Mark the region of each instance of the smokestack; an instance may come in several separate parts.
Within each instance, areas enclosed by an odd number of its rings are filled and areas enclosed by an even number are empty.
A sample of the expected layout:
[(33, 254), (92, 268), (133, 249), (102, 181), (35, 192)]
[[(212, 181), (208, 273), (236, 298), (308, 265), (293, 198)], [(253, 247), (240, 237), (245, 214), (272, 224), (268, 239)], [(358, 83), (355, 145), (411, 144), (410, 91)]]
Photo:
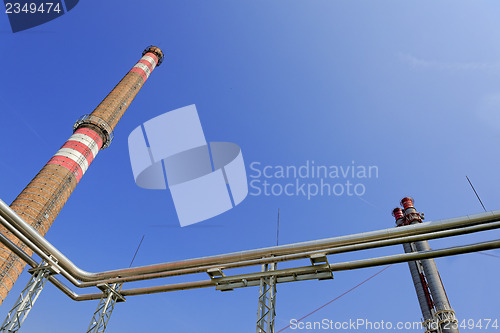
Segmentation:
[[(422, 271), (420, 272), (423, 285), (427, 284), (428, 288), (432, 297), (431, 306), (435, 306), (432, 310), (434, 316), (433, 321), (439, 325), (438, 332), (449, 333), (458, 333), (458, 322), (456, 319), (455, 314), (451, 307), (442, 282), (436, 265), (434, 259), (425, 259), (417, 261), (417, 265)], [(414, 224), (422, 222), (422, 214), (418, 213), (414, 206), (414, 200), (409, 197), (405, 197), (401, 201), (404, 211), (405, 224)], [(416, 252), (426, 251), (431, 250), (427, 240), (412, 243), (412, 250)]]
[[(415, 289), (424, 321), (424, 326), (430, 326), (433, 319), (433, 309), (434, 305), (423, 273), (423, 269), (420, 261), (410, 261), (408, 264)], [(392, 214), (395, 218), (397, 227), (407, 225), (404, 215), (403, 209), (398, 207), (393, 210)], [(403, 246), (405, 253), (409, 253), (414, 252), (414, 243), (404, 243)], [(428, 332), (436, 332), (430, 327), (428, 327)]]
[[(12, 203), (10, 207), (21, 217), (30, 224), (43, 236), (45, 235), (78, 183), (99, 151), (109, 146), (113, 136), (113, 130), (124, 113), (155, 67), (159, 66), (163, 59), (163, 53), (158, 47), (150, 46), (144, 50), (141, 58), (91, 114), (80, 118), (73, 127), (73, 134), (48, 162)], [(0, 304), (2, 303), (26, 264), (1, 244), (0, 251)], [(3, 227), (0, 231), (30, 255), (33, 253)]]

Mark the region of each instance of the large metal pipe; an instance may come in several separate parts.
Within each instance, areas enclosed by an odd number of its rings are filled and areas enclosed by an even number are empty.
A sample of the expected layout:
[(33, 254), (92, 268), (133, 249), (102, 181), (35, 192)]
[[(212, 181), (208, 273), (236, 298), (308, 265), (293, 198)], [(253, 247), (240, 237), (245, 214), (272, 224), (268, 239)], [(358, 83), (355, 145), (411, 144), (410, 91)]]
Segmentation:
[(79, 287), (85, 287), (94, 286), (100, 283), (118, 283), (138, 281), (190, 274), (203, 273), (210, 269), (218, 268), (224, 270), (229, 269), (253, 266), (308, 258), (316, 254), (323, 254), (328, 255), (375, 248), (393, 245), (398, 245), (403, 243), (428, 237), (429, 239), (438, 238), (493, 229), (494, 228), (500, 228), (500, 221), (488, 224), (480, 225), (464, 228), (463, 230), (459, 229), (447, 230), (430, 234), (419, 235), (400, 238), (345, 246), (336, 247), (318, 251), (305, 252), (296, 254), (277, 256), (272, 256), (259, 259), (232, 262), (230, 263), (195, 267), (157, 273), (127, 277), (109, 279), (93, 282), (82, 282), (77, 285)]
[[(73, 127), (74, 133), (54, 155), (11, 204), (12, 209), (18, 214), (41, 235), (45, 235), (80, 180), (100, 150), (107, 147), (111, 141), (114, 128), (155, 67), (159, 65), (163, 58), (163, 53), (158, 47), (150, 46), (143, 53), (142, 57), (91, 114), (80, 119)], [(24, 264), (11, 252), (3, 247), (0, 254), (0, 305), (24, 268)], [(25, 245), (21, 243), (12, 235), (2, 228), (1, 231), (24, 250)], [(31, 254), (30, 250), (26, 249), (27, 253)]]
[[(458, 326), (458, 322), (455, 317), (455, 314), (450, 304), (447, 296), (434, 259), (425, 259), (420, 262), (430, 291), (436, 312), (435, 311), (434, 319), (440, 327), (443, 333), (459, 333)], [(418, 213), (414, 206), (414, 201), (411, 197), (406, 197), (401, 200), (401, 204), (404, 209), (404, 215), (407, 223), (412, 224), (422, 223), (421, 215)], [(427, 240), (423, 240), (421, 241), (415, 242), (416, 251), (421, 252), (427, 252), (431, 250)]]
[(211, 280), (205, 280), (201, 281), (189, 282), (158, 286), (139, 288), (124, 290), (120, 292), (121, 295), (126, 296), (144, 295), (149, 294), (167, 292), (201, 288), (212, 287), (216, 286), (215, 282)]
[(44, 252), (49, 253), (58, 260), (58, 265), (64, 269), (78, 280), (87, 282), (96, 281), (119, 277), (129, 277), (203, 266), (216, 265), (263, 258), (272, 254), (276, 256), (312, 251), (316, 251), (343, 246), (352, 245), (399, 238), (409, 235), (416, 235), (484, 223), (493, 222), (500, 219), (500, 210), (473, 215), (425, 223), (394, 229), (387, 229), (314, 241), (279, 246), (199, 258), (152, 265), (94, 273), (86, 272), (75, 265), (44, 238), (39, 235), (32, 227), (25, 222), (0, 199), (0, 214), (13, 226), (24, 234), (31, 241)]
[[(432, 302), (427, 291), (427, 287), (423, 278), (422, 272), (419, 271), (418, 261), (409, 261), (408, 264), (410, 272), (419, 303), (421, 310), (423, 316), (424, 322), (432, 319)], [(403, 246), (405, 253), (409, 253), (413, 252), (410, 243), (404, 243)]]
[[(429, 286), (437, 311), (448, 310), (452, 310), (447, 296), (441, 281), (435, 261), (432, 259), (422, 260), (422, 263), (426, 277), (428, 281)], [(431, 250), (431, 249), (427, 241), (421, 241), (416, 244), (416, 248), (418, 252), (422, 252)]]
[[(408, 254), (402, 254), (377, 258), (367, 259), (342, 263), (338, 263), (330, 264), (329, 268), (333, 271), (337, 271), (350, 270), (411, 261), (422, 259), (454, 255), (500, 248), (500, 240), (480, 243), (438, 250), (433, 250), (425, 252), (415, 252)], [(200, 281), (151, 287), (130, 289), (121, 291), (122, 296), (129, 296), (163, 292), (215, 286), (217, 282), (216, 280), (206, 280)], [(80, 295), (76, 294), (54, 277), (48, 279), (59, 289), (61, 290), (72, 299), (78, 301), (97, 299), (101, 297), (103, 293), (99, 293)], [(20, 249), (12, 242), (7, 238), (0, 234), (0, 241), (16, 253), (19, 257), (27, 262), (31, 267), (37, 267), (38, 263)], [(286, 269), (287, 273), (293, 270), (296, 272), (307, 270), (315, 270), (319, 268), (307, 266), (302, 268)], [(274, 271), (275, 273), (282, 274), (284, 270)], [(257, 273), (258, 274), (272, 274), (274, 272)], [(236, 277), (228, 277), (233, 279)]]
[(436, 258), (456, 255), (482, 251), (491, 250), (500, 248), (500, 240), (492, 240), (494, 241), (489, 241), (440, 249), (438, 250), (433, 250), (422, 252), (415, 252), (368, 259), (364, 259), (356, 261), (341, 263), (336, 263), (330, 264), (331, 271), (337, 271), (350, 270), (385, 265), (405, 262), (413, 260), (418, 260), (432, 258)]
[[(4, 234), (0, 233), (0, 243), (2, 244), (18, 257), (31, 267), (34, 268), (38, 267), (40, 265), (34, 259), (8, 238)], [(80, 295), (74, 292), (60, 281), (53, 276), (49, 276), (49, 281), (60, 290), (69, 297), (73, 300), (78, 301), (100, 299), (103, 293), (96, 293)], [(57, 266), (54, 267), (58, 268)]]
[[(80, 282), (74, 278), (58, 265), (54, 257), (42, 251), (25, 236), (19, 231), (12, 226), (0, 215), (0, 224), (12, 233), (23, 244), (31, 251), (40, 257), (41, 259), (50, 264), (60, 271), (63, 276), (71, 282), (76, 285), (80, 285)], [(8, 238), (4, 234), (0, 233), (0, 241), (8, 248), (17, 255), (17, 251), (22, 251), (20, 248), (17, 250), (12, 249), (12, 246), (6, 243), (3, 239), (7, 239), (9, 242), (13, 242)], [(23, 251), (23, 254), (30, 256)], [(15, 247), (19, 247), (17, 245), (13, 243)], [(30, 263), (22, 258), (26, 263)]]
[[(80, 282), (74, 278), (61, 267), (55, 264), (56, 268), (61, 269), (61, 274), (77, 287), (81, 288), (95, 286), (101, 283), (120, 283), (137, 281), (189, 274), (205, 272), (209, 269), (214, 268), (229, 269), (249, 266), (307, 258), (312, 255), (322, 253), (326, 255), (374, 248), (400, 244), (417, 240), (438, 238), (493, 229), (500, 228), (500, 222), (492, 222), (487, 224), (483, 224), (457, 229), (446, 230), (427, 234), (408, 236), (398, 238), (344, 246), (335, 247), (317, 251), (313, 251), (279, 256), (274, 256), (257, 259), (233, 262), (222, 264), (211, 265), (188, 268), (183, 268), (171, 271), (126, 277), (116, 278), (111, 278), (89, 282)], [(45, 261), (54, 263), (53, 257), (51, 258), (37, 247), (20, 232), (8, 223), (4, 218), (0, 216), (0, 223), (11, 229), (11, 231), (31, 248), (37, 254)]]
[[(443, 316), (437, 320), (438, 324), (441, 328), (443, 333), (459, 333), (458, 325), (458, 321), (456, 320), (454, 311), (451, 306), (434, 259), (424, 259), (422, 262), (423, 269), (436, 307), (436, 316)], [(416, 244), (417, 251), (419, 252), (430, 251), (431, 249), (427, 241), (421, 241)]]
[[(446, 248), (438, 250), (433, 250), (426, 252), (415, 252), (395, 255), (377, 258), (366, 259), (342, 263), (329, 264), (329, 268), (333, 271), (338, 271), (351, 270), (379, 266), (399, 263), (418, 260), (422, 259), (433, 258), (463, 254), (500, 248), (500, 239), (494, 241), (484, 242), (475, 244)], [(280, 270), (230, 276), (224, 278), (213, 280), (207, 280), (184, 283), (134, 289), (120, 291), (122, 295), (127, 296), (138, 295), (163, 292), (216, 286), (217, 283), (264, 276), (277, 275), (287, 275), (293, 273), (304, 273), (317, 271), (318, 267), (310, 266), (294, 268)]]
[[(425, 322), (433, 318), (432, 311), (433, 305), (422, 272), (420, 272), (419, 262), (415, 261), (409, 261), (408, 264), (410, 272), (419, 303), (423, 318)], [(393, 210), (392, 214), (395, 218), (397, 227), (402, 227), (405, 223), (405, 219), (403, 209), (398, 207)], [(409, 253), (413, 252), (412, 243), (403, 243), (404, 252)]]

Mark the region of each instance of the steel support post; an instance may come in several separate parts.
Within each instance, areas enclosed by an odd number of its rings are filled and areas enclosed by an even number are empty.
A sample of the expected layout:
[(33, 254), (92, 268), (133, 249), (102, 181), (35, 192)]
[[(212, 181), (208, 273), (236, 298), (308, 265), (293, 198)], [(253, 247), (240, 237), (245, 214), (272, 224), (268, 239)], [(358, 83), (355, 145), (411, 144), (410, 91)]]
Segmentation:
[[(275, 310), (276, 294), (276, 276), (271, 275), (266, 277), (262, 277), (260, 280), (257, 327), (256, 332), (259, 333), (275, 333), (275, 318), (276, 314)], [(276, 263), (262, 265), (262, 272), (273, 271), (278, 267)]]
[(96, 310), (93, 315), (91, 322), (86, 332), (89, 333), (100, 333), (104, 332), (106, 328), (111, 315), (115, 305), (117, 301), (120, 302), (125, 301), (124, 297), (120, 295), (118, 291), (122, 288), (122, 284), (112, 284), (111, 286), (107, 284), (98, 285), (98, 287), (104, 291), (103, 295), (100, 300)]
[(26, 286), (22, 291), (20, 296), (8, 314), (0, 329), (0, 332), (11, 333), (18, 332), (22, 324), (23, 323), (41, 292), (50, 275), (54, 274), (55, 272), (48, 263), (42, 262), (39, 267), (29, 270), (32, 274), (31, 278)]

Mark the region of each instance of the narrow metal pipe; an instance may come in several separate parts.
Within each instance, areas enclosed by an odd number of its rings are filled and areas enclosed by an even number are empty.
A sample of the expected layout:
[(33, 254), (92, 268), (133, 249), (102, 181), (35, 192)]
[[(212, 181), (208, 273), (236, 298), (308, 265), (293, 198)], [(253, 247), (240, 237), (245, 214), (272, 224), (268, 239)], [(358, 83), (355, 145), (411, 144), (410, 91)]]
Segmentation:
[(60, 290), (74, 301), (79, 301), (96, 300), (101, 298), (103, 294), (103, 293), (80, 294), (78, 294), (73, 291), (56, 278), (52, 276), (48, 278), (50, 283), (51, 282), (54, 286)]
[[(500, 248), (500, 240), (492, 241), (473, 244), (423, 252), (415, 252), (383, 257), (353, 261), (349, 262), (330, 264), (331, 271), (341, 271), (393, 264), (422, 259), (433, 258), (456, 255), (494, 249)], [(127, 296), (139, 295), (171, 291), (200, 288), (215, 286), (219, 280), (237, 280), (241, 278), (255, 278), (258, 276), (266, 276), (276, 274), (287, 274), (295, 272), (310, 271), (315, 267), (308, 266), (296, 268), (256, 273), (231, 276), (214, 281), (208, 280), (151, 287), (124, 290), (120, 291), (122, 295)]]
[[(455, 314), (449, 302), (444, 286), (442, 282), (434, 259), (424, 259), (419, 261), (423, 270), (434, 305), (435, 310), (436, 312), (433, 317), (433, 320), (437, 322), (440, 328), (438, 331), (445, 333), (458, 333), (458, 322), (455, 316)], [(409, 224), (417, 224), (422, 222), (422, 217), (420, 213), (418, 213), (414, 205), (414, 200), (410, 197), (406, 197), (401, 200), (401, 205), (403, 206), (405, 219)], [(427, 240), (423, 240), (414, 243), (417, 252), (423, 252), (431, 250)], [(443, 313), (443, 317), (439, 315)]]
[[(130, 289), (121, 291), (122, 296), (140, 295), (163, 292), (178, 290), (182, 290), (200, 288), (212, 286), (216, 286), (213, 281), (207, 280), (209, 281), (193, 282), (173, 284), (164, 286)], [(55, 277), (51, 276), (49, 280), (54, 286), (60, 290), (74, 301), (79, 301), (96, 300), (102, 298), (102, 293), (80, 294), (82, 295), (76, 293), (70, 289)], [(0, 242), (5, 245), (22, 260), (33, 268), (38, 267), (40, 263), (38, 263), (4, 235), (0, 232)]]
[(371, 267), (424, 259), (455, 255), (480, 251), (500, 248), (500, 240), (491, 241), (478, 243), (441, 249), (422, 252), (415, 252), (360, 260), (329, 264), (328, 266), (324, 265), (318, 265), (281, 269), (277, 270), (236, 275), (217, 278), (215, 282), (226, 283), (238, 280), (245, 279), (249, 281), (253, 279), (259, 279), (263, 277), (276, 276), (284, 276), (294, 274), (301, 274), (318, 272), (326, 270), (337, 271), (343, 271)]
[(201, 288), (212, 287), (216, 285), (215, 281), (207, 280), (203, 280), (205, 281), (200, 281), (181, 283), (160, 286), (140, 288), (123, 290), (120, 293), (121, 295), (126, 296), (132, 296), (149, 294), (166, 292), (184, 290)]
[[(422, 264), (425, 274), (426, 278), (428, 282), (435, 305), (437, 311), (450, 310), (452, 309), (442, 282), (435, 262), (433, 259), (422, 260)], [(431, 250), (431, 249), (427, 241), (421, 241), (416, 243), (416, 247), (418, 252), (422, 252)]]
[[(86, 294), (80, 295), (74, 292), (55, 277), (51, 276), (49, 280), (53, 285), (73, 300), (77, 301), (81, 301), (99, 299), (102, 297), (102, 293), (98, 293)], [(4, 235), (0, 232), (0, 242), (7, 247), (22, 260), (32, 267), (32, 268), (39, 267), (39, 263), (35, 261), (32, 257), (27, 254), (20, 248)]]
[(450, 256), (469, 253), (495, 249), (500, 248), (500, 240), (483, 242), (435, 250), (420, 252), (414, 252), (382, 257), (366, 259), (356, 261), (330, 264), (331, 271), (340, 271), (371, 267), (405, 262), (409, 261)]
[(74, 264), (13, 211), (0, 199), (0, 214), (18, 230), (22, 233), (38, 247), (58, 260), (58, 265), (78, 280), (86, 282), (98, 281), (111, 278), (136, 276), (210, 265), (222, 265), (228, 263), (256, 259), (271, 255), (278, 256), (303, 252), (318, 251), (335, 247), (393, 239), (408, 235), (418, 235), (422, 233), (426, 233), (496, 221), (500, 218), (500, 210), (467, 216), (424, 223), (402, 227), (395, 229), (387, 229), (357, 234), (299, 243), (232, 253), (159, 264), (93, 273), (82, 270)]
[[(423, 276), (419, 270), (419, 261), (408, 261), (410, 272), (419, 303), (420, 308), (424, 319), (424, 322), (428, 320), (432, 319), (432, 303), (430, 303), (430, 298), (427, 297), (428, 293), (422, 279), (422, 275)], [(405, 253), (413, 253), (411, 243), (404, 243), (403, 246)]]
[[(6, 227), (16, 237), (36, 254), (41, 257), (41, 259), (49, 263), (61, 271), (61, 274), (73, 284), (78, 287), (83, 287), (79, 281), (74, 278), (63, 269), (56, 263), (54, 262), (54, 258), (52, 258), (44, 252), (42, 251), (26, 237), (22, 233), (16, 229), (5, 220), (4, 217), (0, 216), (0, 224)], [(9, 239), (3, 235), (3, 236), (0, 240), (3, 244), (4, 243), (11, 251), (13, 246), (18, 247), (14, 243), (10, 244), (6, 244), (2, 239)]]

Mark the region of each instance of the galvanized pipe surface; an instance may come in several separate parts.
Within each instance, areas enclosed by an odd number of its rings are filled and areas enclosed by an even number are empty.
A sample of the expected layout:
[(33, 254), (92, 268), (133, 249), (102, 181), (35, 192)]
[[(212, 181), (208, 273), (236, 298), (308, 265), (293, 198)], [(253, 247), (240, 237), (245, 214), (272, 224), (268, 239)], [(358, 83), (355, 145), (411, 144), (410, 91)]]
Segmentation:
[[(0, 216), (0, 225), (3, 225), (5, 227), (24, 244), (44, 261), (51, 264), (56, 268), (61, 271), (61, 274), (73, 284), (79, 287), (81, 286), (81, 282), (80, 282), (74, 278), (55, 262), (54, 259), (42, 251), (25, 236), (19, 231), (12, 226), (9, 222), (4, 219), (4, 217)], [(27, 254), (20, 248), (15, 244), (11, 242), (13, 245), (8, 244), (2, 239), (6, 239), (10, 241), (7, 237), (0, 233), (1, 236), (0, 241), (16, 254), (18, 250), (22, 252), (29, 257), (29, 254)], [(17, 250), (12, 249), (13, 246), (17, 248)], [(28, 262), (23, 259), (23, 261)]]
[[(120, 293), (124, 296), (133, 295), (139, 295), (178, 290), (192, 289), (197, 288), (208, 287), (216, 284), (211, 281), (206, 281), (202, 282), (193, 282), (173, 284), (166, 286), (161, 286), (161, 291), (156, 291), (158, 287), (140, 288), (124, 290)], [(49, 280), (53, 285), (73, 300), (78, 301), (83, 301), (100, 299), (103, 295), (102, 293), (78, 294), (70, 289), (55, 277), (51, 276)], [(32, 257), (27, 254), (20, 248), (4, 235), (0, 232), (0, 242), (6, 246), (22, 260), (34, 269), (40, 265)]]
[[(425, 252), (415, 252), (377, 258), (360, 260), (342, 263), (329, 264), (331, 271), (340, 271), (349, 270), (372, 267), (424, 259), (442, 257), (495, 249), (500, 248), (500, 240), (479, 243), (468, 245), (446, 248), (438, 250), (433, 250)], [(127, 296), (147, 294), (189, 289), (199, 288), (215, 286), (218, 280), (204, 280), (194, 282), (142, 288), (124, 290), (120, 291), (122, 295)], [(300, 272), (300, 269), (311, 270), (311, 266), (288, 269), (241, 275), (243, 277), (253, 276), (257, 274), (260, 276), (267, 276), (275, 274), (282, 274), (294, 272)], [(227, 279), (238, 279), (240, 276), (231, 276)]]
[[(90, 300), (99, 299), (102, 297), (102, 293), (96, 293), (80, 295), (74, 292), (56, 278), (53, 276), (49, 276), (49, 281), (60, 290), (69, 297), (73, 300), (78, 301)], [(29, 255), (23, 251), (23, 250), (4, 235), (0, 232), (0, 242), (8, 248), (22, 260), (26, 263), (33, 268), (39, 267), (39, 263), (38, 263)]]
[[(462, 254), (493, 249), (500, 248), (500, 241), (486, 242), (437, 250), (407, 254), (402, 254), (371, 259), (367, 259), (337, 264), (330, 264), (331, 271), (339, 271), (357, 269), (384, 265), (422, 259), (439, 257)], [(216, 286), (217, 281), (212, 280), (199, 281), (158, 286), (123, 290), (119, 293), (124, 296), (131, 296), (165, 292), (192, 289), (210, 287)], [(264, 275), (269, 275), (275, 273), (281, 274), (283, 272), (277, 271), (271, 272), (257, 273)], [(293, 270), (297, 271), (297, 269), (288, 269), (287, 271)], [(310, 269), (310, 267), (305, 268)]]
[[(432, 315), (431, 308), (429, 304), (426, 296), (426, 292), (425, 288), (426, 288), (422, 282), (419, 271), (417, 261), (409, 261), (408, 264), (410, 272), (419, 303), (419, 305), (425, 322), (426, 321), (432, 319)], [(405, 253), (413, 253), (411, 243), (404, 243), (403, 246)]]
[(500, 222), (494, 222), (492, 223), (484, 224), (458, 229), (446, 230), (429, 234), (418, 235), (393, 239), (339, 247), (316, 251), (306, 252), (297, 254), (278, 256), (272, 256), (259, 259), (235, 262), (219, 265), (200, 266), (191, 268), (150, 274), (119, 278), (115, 278), (94, 282), (83, 282), (78, 284), (79, 287), (86, 287), (93, 286), (99, 283), (118, 283), (138, 281), (153, 279), (190, 274), (203, 273), (212, 268), (229, 269), (281, 262), (307, 258), (315, 254), (323, 254), (327, 255), (374, 248), (393, 245), (397, 245), (412, 241), (426, 239), (432, 239), (469, 233), (500, 228)]
[[(402, 254), (377, 258), (340, 263), (329, 264), (329, 268), (333, 271), (339, 271), (357, 269), (422, 259), (433, 258), (474, 252), (500, 248), (500, 242), (498, 240), (442, 249), (423, 252), (415, 252), (408, 254)], [(190, 282), (160, 286), (122, 290), (121, 295), (128, 296), (139, 295), (189, 289), (208, 287), (217, 285), (215, 280), (206, 280), (204, 281)], [(55, 278), (51, 276), (50, 281), (67, 295), (74, 300), (81, 301), (86, 300), (99, 299), (102, 295), (101, 293), (81, 295), (76, 294)], [(21, 258), (33, 267), (37, 267), (38, 263), (21, 250), (3, 235), (0, 234), (0, 241), (7, 245), (12, 245), (11, 249)], [(283, 272), (298, 272), (301, 270), (311, 270), (310, 266), (306, 267), (289, 269), (270, 272), (256, 273), (262, 275), (269, 275), (269, 273), (283, 274)], [(238, 277), (228, 277), (233, 279)]]
[(77, 279), (86, 282), (96, 281), (119, 277), (128, 277), (211, 265), (222, 265), (228, 263), (256, 259), (272, 255), (278, 256), (303, 252), (318, 251), (335, 247), (392, 239), (409, 235), (418, 235), (422, 233), (439, 231), (463, 226), (467, 226), (496, 221), (500, 218), (500, 210), (456, 218), (440, 220), (402, 227), (381, 230), (357, 234), (299, 243), (212, 256), (159, 264), (93, 273), (85, 271), (75, 265), (14, 212), (0, 199), (0, 214), (44, 252), (49, 253), (57, 259), (60, 266)]
[(157, 293), (194, 289), (210, 287), (213, 287), (217, 284), (211, 280), (203, 280), (205, 281), (200, 281), (181, 283), (167, 285), (150, 287), (130, 289), (120, 291), (120, 294), (124, 296), (130, 296), (143, 295)]
[(446, 248), (421, 252), (415, 252), (395, 255), (375, 258), (365, 259), (356, 261), (341, 263), (336, 263), (330, 264), (331, 271), (340, 271), (371, 267), (405, 262), (413, 260), (417, 260), (450, 256), (475, 252), (490, 250), (500, 248), (500, 240), (493, 240), (495, 241), (490, 241)]
[[(208, 266), (158, 273), (121, 278), (115, 278), (93, 282), (79, 282), (73, 279), (69, 281), (81, 288), (94, 286), (100, 283), (117, 283), (128, 282), (167, 277), (181, 275), (199, 273), (204, 272), (211, 268), (219, 268), (226, 269), (249, 266), (265, 263), (278, 262), (288, 260), (300, 259), (306, 256), (319, 253), (323, 253), (327, 254), (338, 253), (376, 247), (380, 246), (395, 245), (403, 242), (407, 242), (420, 239), (424, 237), (432, 238), (443, 237), (449, 235), (453, 235), (473, 232), (500, 227), (500, 221), (489, 224), (478, 225), (461, 229), (457, 229), (441, 231), (430, 235), (419, 235), (404, 237), (396, 239), (382, 241), (378, 241), (364, 244), (359, 244), (329, 249), (322, 252), (318, 251), (301, 254), (288, 255), (279, 257), (271, 257), (254, 260), (233, 263), (222, 265)], [(64, 270), (61, 268), (64, 276), (67, 277)], [(36, 248), (36, 252), (44, 253)]]
[[(452, 309), (447, 296), (442, 282), (435, 262), (433, 259), (426, 259), (422, 260), (422, 264), (426, 278), (428, 282), (435, 305), (437, 311), (450, 310)], [(421, 241), (415, 243), (418, 252), (423, 252), (431, 250), (431, 249), (427, 241)]]

